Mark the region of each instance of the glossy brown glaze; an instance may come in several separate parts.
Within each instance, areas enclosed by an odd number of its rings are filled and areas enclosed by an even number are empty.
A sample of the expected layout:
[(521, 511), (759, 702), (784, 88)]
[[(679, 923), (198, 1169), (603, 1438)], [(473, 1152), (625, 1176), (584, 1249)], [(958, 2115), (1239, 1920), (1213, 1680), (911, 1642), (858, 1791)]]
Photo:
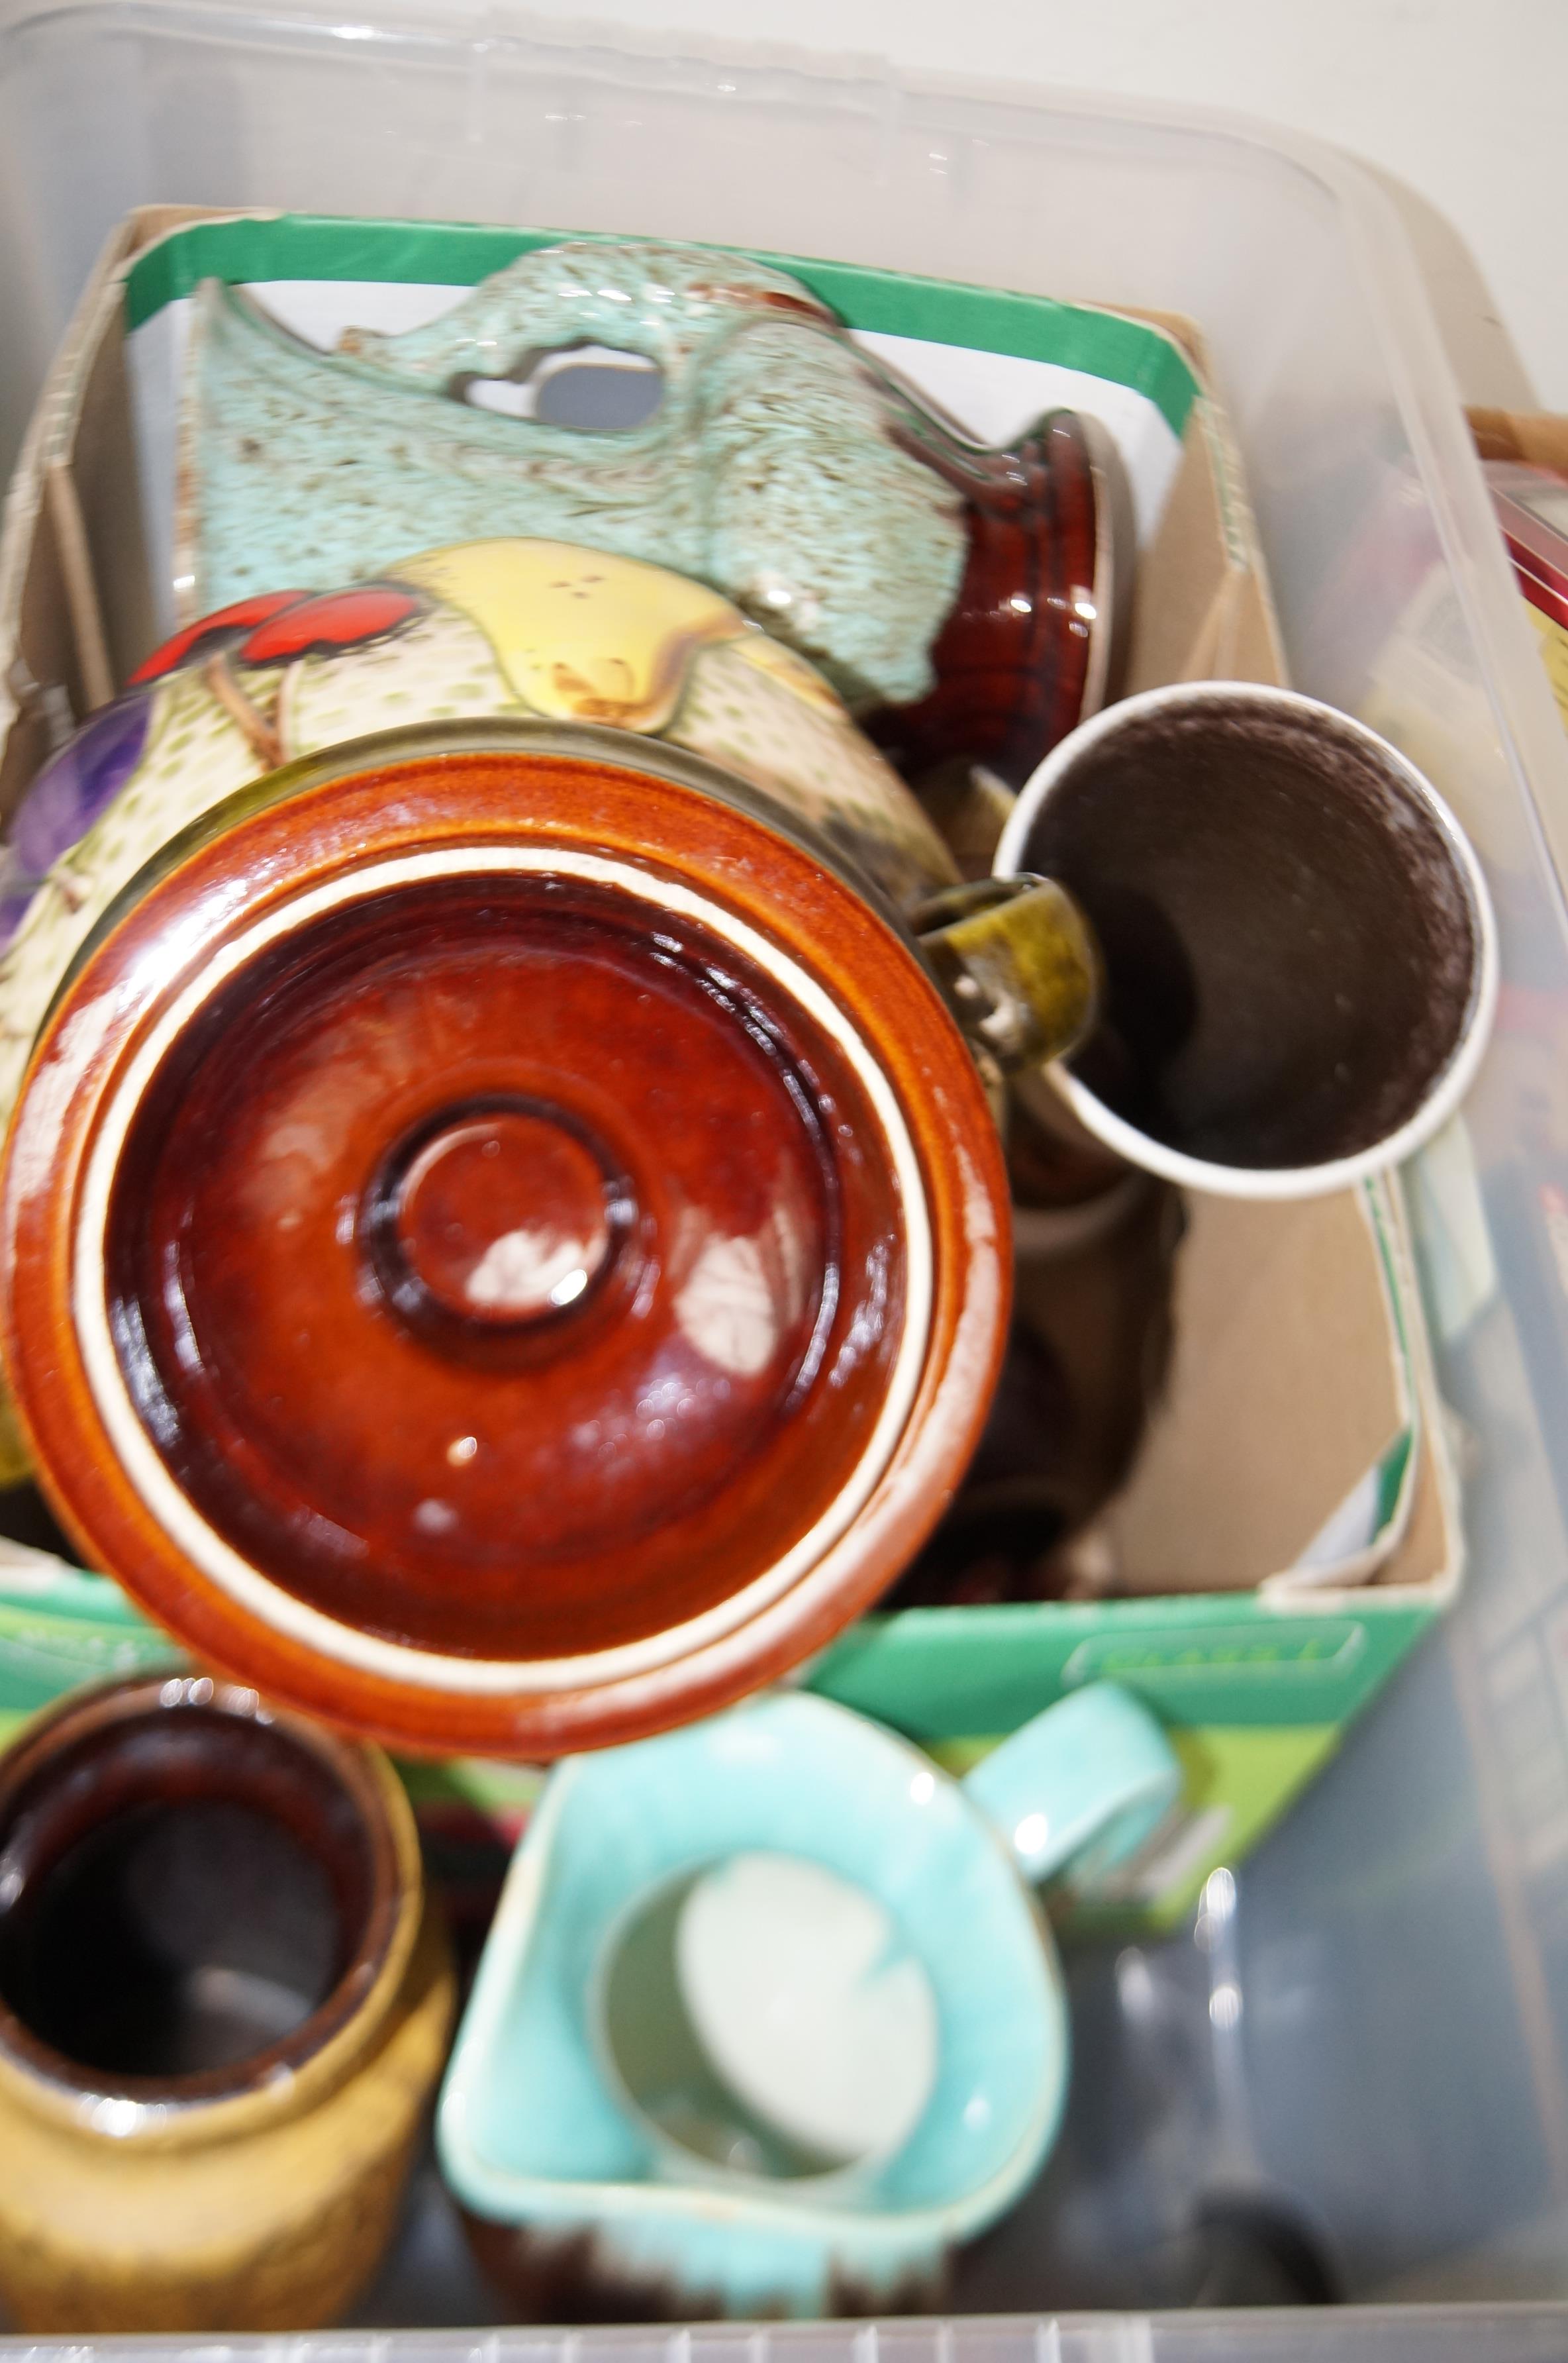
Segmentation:
[(303, 2064), (345, 2027), (386, 1965), (406, 1915), (405, 1876), (381, 1792), (354, 1750), (259, 1711), (253, 1694), (178, 1676), (119, 1686), (72, 1703), (39, 1725), (0, 1764), (0, 2049), (56, 2086), (182, 2106), (239, 2096)]
[[(1098, 1517), (1126, 1481), (1165, 1388), (1171, 1353), (1174, 1276), (1184, 1226), (1180, 1197), (1171, 1186), (1138, 1177), (1128, 1209), (1110, 1228), (1037, 1259), (1030, 1253), (1028, 1213), (1020, 1221), (1012, 1328), (989, 1419), (951, 1510), (888, 1599), (889, 1607), (956, 1607), (1095, 1595), (1075, 1559), (1074, 1538), (1092, 1540)], [(1020, 1170), (1016, 1118), (1009, 1156), (1016, 1184)]]
[[(722, 2291), (650, 2272), (630, 2275), (623, 2259), (612, 2258), (591, 2230), (548, 2234), (486, 2219), (459, 2207), (462, 2227), (476, 2261), (518, 2323), (592, 2325), (723, 2320), (727, 2312)], [(926, 2269), (912, 2268), (897, 2285), (869, 2284), (839, 2269), (828, 2277), (823, 2315), (831, 2320), (881, 2318), (950, 2311), (952, 2295), (952, 2256), (941, 2255)]]
[(869, 734), (911, 778), (955, 760), (983, 763), (1011, 787), (1020, 787), (1045, 754), (1084, 717), (1094, 630), (1110, 628), (1110, 616), (1097, 616), (1098, 519), (1095, 479), (1083, 424), (1072, 412), (1060, 411), (1007, 451), (976, 450), (927, 427), (897, 437), (961, 495), (969, 549), (958, 596), (931, 651), (937, 687), (915, 705), (884, 709), (865, 723)]
[(627, 1178), (597, 1140), (578, 1127), (561, 1106), (513, 1094), (445, 1104), (385, 1158), (361, 1203), (356, 1236), (381, 1282), (387, 1303), (414, 1323), (436, 1315), (495, 1332), (563, 1323), (602, 1282), (635, 1223), (636, 1204)]
[(653, 1635), (726, 1598), (828, 1510), (867, 1442), (901, 1334), (904, 1257), (898, 1202), (864, 1093), (835, 1047), (698, 928), (650, 923), (626, 898), (558, 881), (493, 879), (403, 887), (292, 934), (273, 958), (243, 969), (166, 1064), (125, 1146), (111, 1221), (108, 1280), (123, 1366), (149, 1430), (185, 1492), (250, 1563), (326, 1614), (402, 1642), (485, 1657), (559, 1656)]
[[(7, 1163), (12, 1370), (49, 1492), (83, 1548), (203, 1655), (290, 1701), (412, 1746), (545, 1755), (685, 1718), (783, 1671), (875, 1597), (938, 1514), (982, 1418), (1005, 1324), (1005, 1188), (994, 1133), (968, 1054), (911, 949), (811, 850), (690, 781), (702, 768), (598, 735), (477, 725), (460, 754), (324, 758), (239, 799), (93, 949), (61, 999), (30, 1074)], [(108, 1337), (142, 1432), (204, 1529), (341, 1641), (247, 1595), (184, 1547), (122, 1459), (84, 1359), (73, 1281), (86, 1159), (108, 1107), (132, 1105), (105, 1216)], [(855, 1021), (910, 1130), (933, 1241), (925, 1350), (901, 1364), (910, 1219), (879, 1121), (836, 1033), (770, 966), (785, 954)], [(832, 1510), (881, 1414), (896, 1364), (914, 1392), (885, 1466), (841, 1537), (786, 1557)], [(662, 882), (654, 902), (565, 873), (508, 873), (502, 854), (572, 859), (591, 849)], [(238, 965), (173, 1034), (149, 1081), (125, 1098), (136, 1049), (182, 993), (228, 958)], [(321, 910), (371, 860), (414, 857), (414, 873)], [(480, 865), (474, 875), (419, 875), (433, 854)], [(779, 1564), (797, 1570), (755, 1605), (747, 1585)], [(231, 949), (263, 923), (278, 934), (254, 959)], [(721, 925), (661, 907), (696, 892)], [(710, 1609), (723, 1614), (677, 1644), (662, 1636)], [(625, 1643), (633, 1657), (612, 1669), (575, 1663)], [(721, 935), (737, 924), (756, 929), (755, 958)], [(528, 1666), (574, 1661), (542, 1685)], [(478, 1682), (442, 1667), (482, 1659)], [(404, 1679), (409, 1652), (441, 1658)]]

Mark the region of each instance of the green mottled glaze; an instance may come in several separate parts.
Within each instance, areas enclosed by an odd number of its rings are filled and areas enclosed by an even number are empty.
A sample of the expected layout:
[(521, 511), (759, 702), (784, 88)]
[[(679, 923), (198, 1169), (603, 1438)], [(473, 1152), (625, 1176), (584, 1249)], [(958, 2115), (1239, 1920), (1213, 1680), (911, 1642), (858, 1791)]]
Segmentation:
[(966, 1031), (1008, 1073), (1069, 1055), (1088, 1036), (1098, 1011), (1099, 956), (1082, 914), (1065, 891), (1050, 880), (1028, 877), (1006, 882), (988, 881), (946, 891), (915, 915), (922, 950)]
[[(495, 275), (435, 324), (395, 338), (349, 330), (334, 356), (303, 344), (216, 280), (200, 288), (183, 428), (181, 575), (191, 575), (190, 615), (282, 584), (317, 589), (375, 575), (409, 549), (506, 534), (549, 537), (658, 563), (710, 584), (822, 667), (852, 707), (910, 704), (933, 688), (930, 650), (958, 594), (967, 548), (958, 495), (893, 438), (898, 406), (870, 363), (798, 282), (735, 257), (656, 242), (578, 242), (535, 251)], [(473, 377), (526, 377), (533, 356), (583, 344), (609, 346), (655, 361), (665, 376), (662, 405), (643, 427), (597, 433), (474, 408), (449, 391)]]

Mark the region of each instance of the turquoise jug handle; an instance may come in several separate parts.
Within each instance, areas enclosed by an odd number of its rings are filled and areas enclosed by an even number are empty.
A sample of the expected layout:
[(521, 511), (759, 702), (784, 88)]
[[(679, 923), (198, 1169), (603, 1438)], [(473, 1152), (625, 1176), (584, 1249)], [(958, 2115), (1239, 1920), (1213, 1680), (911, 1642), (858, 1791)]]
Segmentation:
[(966, 1795), (1007, 1841), (1021, 1876), (1034, 1885), (1091, 1856), (1097, 1871), (1126, 1859), (1146, 1841), (1181, 1794), (1181, 1768), (1159, 1723), (1139, 1699), (1118, 1685), (1101, 1681), (1076, 1691), (1036, 1716), (986, 1757), (963, 1782)]

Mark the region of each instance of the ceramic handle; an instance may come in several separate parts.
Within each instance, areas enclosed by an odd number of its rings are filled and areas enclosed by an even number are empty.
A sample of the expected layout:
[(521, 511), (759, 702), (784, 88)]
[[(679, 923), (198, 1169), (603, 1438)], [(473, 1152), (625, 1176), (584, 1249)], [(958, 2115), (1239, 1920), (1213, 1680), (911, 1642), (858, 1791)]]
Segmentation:
[(982, 1761), (963, 1783), (967, 1796), (1007, 1839), (1022, 1877), (1038, 1884), (1093, 1851), (1099, 1867), (1127, 1858), (1148, 1838), (1181, 1794), (1181, 1768), (1157, 1720), (1135, 1696), (1112, 1683), (1097, 1683), (1075, 1692), (1036, 1716)]
[(337, 352), (414, 383), (453, 385), (473, 376), (491, 378), (518, 374), (550, 354), (595, 345), (640, 356), (657, 364), (671, 390), (679, 386), (738, 323), (792, 315), (818, 327), (832, 326), (832, 315), (782, 280), (746, 304), (747, 288), (696, 287), (651, 272), (641, 289), (615, 266), (619, 250), (611, 249), (603, 285), (576, 269), (553, 279), (537, 267), (550, 256), (531, 257), (488, 280), (456, 311), (415, 329), (392, 334), (349, 328), (339, 340)]
[(965, 1034), (1007, 1073), (1066, 1056), (1086, 1037), (1098, 1014), (1100, 961), (1088, 923), (1068, 893), (1051, 880), (1022, 873), (1008, 880), (988, 879), (947, 890), (918, 907), (912, 920), (922, 951)]

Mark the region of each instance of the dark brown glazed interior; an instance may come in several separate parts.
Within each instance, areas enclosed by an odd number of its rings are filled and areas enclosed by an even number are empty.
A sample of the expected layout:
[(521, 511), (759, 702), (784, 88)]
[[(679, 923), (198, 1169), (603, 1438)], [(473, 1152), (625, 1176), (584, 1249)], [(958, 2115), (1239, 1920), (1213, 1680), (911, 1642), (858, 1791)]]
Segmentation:
[(182, 1488), (220, 1534), (293, 1596), (359, 1629), (444, 1652), (516, 1659), (602, 1648), (656, 1633), (727, 1597), (828, 1509), (866, 1447), (903, 1328), (902, 1212), (865, 1095), (837, 1045), (780, 1005), (781, 993), (714, 939), (607, 887), (502, 874), (408, 885), (308, 923), (241, 972), (179, 1041), (139, 1110), (116, 1178), (106, 1264), (118, 1356), (147, 1428)]
[(330, 1743), (319, 1746), (213, 1681), (173, 1677), (86, 1697), (28, 1736), (0, 1766), (0, 2044), (58, 2083), (98, 2092), (196, 2102), (231, 2096), (313, 2055), (360, 2002), (387, 1950), (397, 1911), (392, 1850), (363, 1769)]
[(1097, 933), (1107, 971), (1103, 1022), (1071, 1068), (1107, 1107), (1153, 1138), (1192, 1157), (1241, 1169), (1300, 1169), (1354, 1155), (1386, 1138), (1419, 1110), (1460, 1045), (1478, 985), (1479, 942), (1468, 886), (1446, 833), (1416, 793), (1355, 734), (1327, 717), (1220, 694), (1144, 711), (1088, 747), (1041, 806), (1019, 866), (1055, 877), (1077, 897)]

